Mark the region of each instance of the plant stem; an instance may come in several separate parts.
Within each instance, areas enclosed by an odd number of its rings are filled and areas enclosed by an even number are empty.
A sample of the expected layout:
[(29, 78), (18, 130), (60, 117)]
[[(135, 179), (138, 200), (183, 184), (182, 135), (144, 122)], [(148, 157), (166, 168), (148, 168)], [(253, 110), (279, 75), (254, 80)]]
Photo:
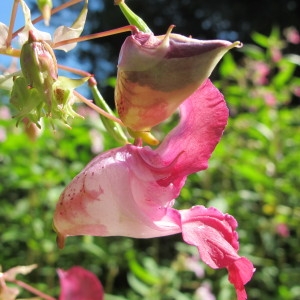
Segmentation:
[(55, 48), (63, 45), (85, 41), (97, 38), (101, 38), (104, 37), (121, 33), (130, 31), (134, 33), (138, 32), (138, 28), (132, 25), (128, 25), (126, 26), (115, 29), (110, 30), (98, 33), (88, 35), (81, 37), (70, 39), (58, 42), (53, 45), (52, 48)]
[(24, 282), (16, 279), (12, 281), (12, 282), (34, 294), (45, 300), (56, 300), (56, 298), (54, 298), (40, 291)]
[(12, 9), (10, 21), (8, 32), (8, 33), (6, 41), (6, 47), (9, 48), (10, 48), (12, 39), (13, 37), (13, 29), (15, 22), (17, 12), (17, 8), (19, 3), (19, 0), (14, 0), (14, 3)]
[(118, 118), (108, 113), (93, 103), (92, 100), (87, 99), (79, 93), (78, 92), (74, 90), (73, 92), (75, 95), (77, 97), (84, 103), (100, 114), (115, 122), (121, 124), (119, 125), (125, 126), (122, 121)]

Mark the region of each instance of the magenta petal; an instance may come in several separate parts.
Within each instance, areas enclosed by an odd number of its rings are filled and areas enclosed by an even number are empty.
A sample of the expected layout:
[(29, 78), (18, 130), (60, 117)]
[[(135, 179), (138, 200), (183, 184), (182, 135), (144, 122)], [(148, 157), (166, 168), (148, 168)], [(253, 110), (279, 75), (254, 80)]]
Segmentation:
[(249, 282), (252, 277), (255, 270), (252, 263), (248, 259), (244, 257), (240, 257), (238, 260), (234, 261), (231, 265), (227, 267), (229, 274), (229, 280), (235, 287), (237, 295), (238, 300), (243, 300), (247, 299), (247, 295), (244, 286), (247, 282)]
[(235, 230), (237, 225), (235, 219), (231, 216), (227, 214), (223, 214), (214, 208), (206, 208), (203, 206), (196, 206), (188, 210), (179, 211), (182, 217), (182, 230), (183, 240), (187, 243), (196, 246), (198, 249), (201, 259), (212, 268), (222, 268), (226, 267), (228, 269), (230, 282), (235, 286), (238, 297), (238, 300), (247, 299), (244, 286), (252, 277), (254, 270), (252, 263), (248, 259), (239, 256), (237, 252), (238, 248), (238, 236)]
[(180, 107), (180, 123), (166, 137), (156, 151), (159, 154), (163, 157), (165, 162), (171, 162), (176, 161), (169, 177), (165, 179), (165, 184), (168, 184), (177, 178), (186, 176), (190, 174), (208, 168), (208, 160), (220, 139), (222, 135), (228, 119), (228, 110), (223, 96), (216, 87), (212, 84), (210, 80), (206, 80)]
[(58, 300), (103, 300), (104, 294), (103, 287), (98, 279), (94, 274), (87, 270), (78, 266), (76, 266), (66, 271), (59, 269), (57, 270), (59, 277), (61, 288), (61, 292)]
[(64, 238), (71, 235), (126, 236), (141, 238), (168, 235), (180, 232), (180, 227), (177, 222), (167, 224), (166, 219), (168, 208), (172, 207), (175, 199), (178, 195), (188, 174), (207, 168), (207, 161), (219, 140), (227, 123), (228, 111), (222, 95), (208, 80), (190, 97), (180, 106), (181, 118), (179, 125), (170, 132), (159, 148), (154, 150), (148, 147), (137, 147), (133, 145), (129, 145), (103, 153), (93, 159), (81, 173), (76, 176), (62, 194), (56, 208), (54, 219), (54, 227), (58, 234), (58, 244), (63, 247)]

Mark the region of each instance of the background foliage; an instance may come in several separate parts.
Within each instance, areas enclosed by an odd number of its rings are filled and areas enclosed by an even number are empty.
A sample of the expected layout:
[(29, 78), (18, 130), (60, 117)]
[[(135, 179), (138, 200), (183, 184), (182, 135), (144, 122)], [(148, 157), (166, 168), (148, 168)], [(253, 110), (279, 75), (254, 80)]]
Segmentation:
[[(157, 5), (152, 5), (142, 16), (149, 23), (165, 28), (171, 23), (178, 23), (179, 32), (194, 35), (199, 29), (190, 27), (189, 18), (201, 23), (208, 37), (233, 33), (247, 38), (245, 47), (238, 52), (227, 54), (213, 76), (213, 80), (224, 94), (231, 112), (231, 117), (223, 138), (212, 156), (209, 169), (189, 177), (177, 203), (177, 209), (199, 204), (216, 207), (235, 216), (239, 224), (241, 254), (251, 259), (258, 270), (247, 287), (249, 299), (295, 300), (300, 299), (300, 256), (299, 251), (300, 229), (299, 152), (300, 146), (300, 111), (299, 44), (295, 45), (288, 37), (287, 27), (293, 24), (293, 18), (278, 18), (277, 22), (270, 20), (260, 27), (259, 18), (238, 20), (236, 15), (244, 16), (245, 6), (229, 6), (235, 10), (230, 13), (224, 0), (215, 14), (208, 13), (215, 9), (213, 0), (198, 12), (200, 17), (195, 13), (201, 5), (190, 1), (182, 1), (181, 11), (175, 1), (158, 15), (154, 7), (165, 7), (166, 1), (157, 1)], [(119, 299), (209, 299), (210, 291), (220, 300), (234, 299), (234, 292), (227, 280), (226, 270), (215, 271), (204, 266), (198, 259), (197, 251), (181, 242), (181, 236), (164, 237), (159, 239), (139, 240), (115, 237), (108, 238), (78, 237), (69, 238), (64, 250), (58, 250), (55, 241), (55, 235), (51, 228), (53, 212), (61, 191), (80, 170), (100, 151), (116, 146), (109, 136), (103, 131), (99, 118), (87, 108), (78, 107), (87, 118), (74, 120), (71, 131), (57, 123), (55, 133), (49, 124), (45, 124), (42, 134), (33, 141), (23, 125), (16, 128), (6, 105), (2, 105), (0, 111), (0, 261), (4, 270), (17, 265), (37, 263), (40, 267), (24, 279), (52, 295), (58, 295), (58, 281), (55, 271), (57, 267), (66, 269), (78, 264), (96, 273), (103, 283), (107, 294), (119, 295)], [(93, 72), (97, 73), (104, 70), (99, 79), (106, 79), (113, 74), (110, 66), (120, 47), (122, 37), (97, 42), (104, 53)], [(100, 23), (108, 27), (100, 30), (113, 28), (108, 18), (118, 22), (116, 9), (107, 1), (90, 13), (94, 20), (98, 20), (97, 14), (101, 13)], [(86, 45), (81, 48), (80, 55), (90, 62), (100, 59)], [(292, 17), (297, 5), (295, 1), (284, 1)], [(148, 2), (132, 1), (138, 13)], [(167, 133), (175, 121), (162, 125), (157, 129)], [(282, 10), (283, 1), (278, 1), (269, 8)], [(86, 30), (98, 30), (99, 24), (94, 22)], [(212, 21), (209, 29), (204, 26), (208, 19)], [(2, 104), (7, 100), (7, 96), (1, 95)], [(243, 24), (241, 32), (236, 24)], [(107, 88), (106, 98), (111, 98)], [(214, 20), (223, 20), (225, 25)], [(116, 49), (110, 53), (111, 46)], [(230, 26), (225, 24), (230, 19)]]

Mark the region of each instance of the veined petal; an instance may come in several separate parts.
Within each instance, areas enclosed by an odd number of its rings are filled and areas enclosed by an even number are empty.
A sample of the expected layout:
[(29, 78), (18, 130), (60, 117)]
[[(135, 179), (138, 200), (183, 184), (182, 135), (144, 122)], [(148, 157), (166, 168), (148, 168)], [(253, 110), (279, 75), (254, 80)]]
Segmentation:
[(166, 209), (173, 205), (174, 196), (177, 196), (177, 188), (172, 185), (163, 187), (156, 183), (155, 177), (137, 153), (141, 149), (132, 145), (127, 145), (121, 148), (111, 150), (96, 157), (80, 174), (76, 176), (60, 197), (54, 216), (54, 227), (58, 234), (58, 243), (62, 248), (65, 237), (75, 235), (116, 236), (126, 236), (140, 238), (146, 238), (173, 234), (181, 231), (174, 223), (168, 223), (169, 217)]
[(202, 206), (195, 206), (188, 210), (183, 210), (179, 211), (181, 215), (182, 229), (183, 240), (187, 243), (196, 246), (198, 249), (201, 259), (212, 268), (227, 268), (229, 275), (229, 280), (234, 286), (236, 290), (238, 300), (245, 300), (247, 297), (244, 285), (251, 279), (255, 270), (252, 263), (247, 258), (239, 256), (237, 252), (238, 248), (238, 236), (236, 230), (237, 222), (233, 217), (227, 214), (223, 214), (214, 208), (206, 208)]
[(208, 167), (208, 161), (211, 155), (219, 141), (222, 135), (228, 120), (228, 110), (223, 96), (216, 87), (212, 84), (210, 80), (206, 80), (180, 107), (180, 123), (166, 136), (161, 144), (156, 150), (157, 154), (164, 158), (165, 164), (173, 162), (173, 168), (168, 177), (165, 177), (161, 182), (167, 185), (172, 182), (177, 178), (181, 178), (195, 172), (203, 170)]
[(6, 49), (6, 41), (8, 34), (8, 26), (1, 22), (0, 23), (0, 49)]
[(148, 147), (137, 147), (133, 145), (128, 145), (121, 148), (111, 150), (98, 156), (70, 183), (61, 196), (54, 217), (54, 226), (59, 235), (60, 244), (62, 247), (64, 238), (69, 235), (97, 235), (101, 236), (120, 235), (135, 237), (150, 237), (174, 234), (180, 230), (177, 225), (166, 225), (163, 230), (159, 227), (162, 223), (166, 224), (166, 210), (173, 206), (174, 199), (178, 196), (188, 174), (205, 169), (210, 156), (221, 136), (227, 121), (228, 111), (222, 96), (209, 81), (205, 85), (185, 102), (181, 106), (181, 120), (179, 124), (166, 138), (159, 148), (154, 150)]
[(180, 106), (181, 118), (179, 125), (170, 132), (160, 146), (155, 151), (148, 147), (141, 147), (130, 145), (108, 151), (96, 157), (71, 183), (62, 194), (56, 208), (54, 218), (54, 228), (58, 234), (58, 245), (63, 248), (65, 237), (73, 235), (111, 236), (115, 235), (142, 238), (159, 237), (182, 232), (183, 239), (186, 243), (196, 246), (203, 261), (213, 268), (227, 268), (229, 272), (229, 280), (235, 286), (239, 300), (247, 299), (244, 286), (251, 278), (254, 271), (252, 263), (247, 259), (238, 255), (238, 236), (236, 231), (237, 223), (233, 217), (227, 214), (223, 214), (214, 208), (206, 208), (202, 206), (196, 206), (188, 210), (177, 210), (172, 208), (188, 174), (205, 169), (210, 156), (222, 134), (228, 118), (228, 110), (220, 92), (207, 80), (199, 89)]
[[(59, 26), (55, 31), (53, 35), (53, 44), (66, 40), (74, 38), (78, 38), (81, 34), (84, 28), (85, 23), (88, 10), (88, 0), (85, 0), (85, 3), (83, 9), (82, 9), (80, 14), (71, 27), (63, 26)], [(64, 50), (66, 53), (76, 47), (77, 43), (71, 43), (73, 44), (68, 44), (57, 47), (54, 49)]]

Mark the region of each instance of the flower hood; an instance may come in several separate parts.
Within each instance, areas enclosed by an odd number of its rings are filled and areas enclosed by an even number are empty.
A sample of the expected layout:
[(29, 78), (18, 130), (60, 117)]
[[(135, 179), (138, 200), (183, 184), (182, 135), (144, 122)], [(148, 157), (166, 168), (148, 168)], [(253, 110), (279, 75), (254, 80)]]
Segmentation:
[(177, 34), (172, 34), (171, 29), (175, 26), (171, 26), (165, 36), (155, 36), (151, 33), (137, 32), (126, 39), (121, 49), (118, 64), (117, 84), (115, 91), (115, 99), (117, 110), (122, 121), (130, 130), (140, 132), (148, 131), (154, 126), (165, 120), (172, 115), (181, 103), (188, 97), (208, 78), (218, 62), (229, 49), (242, 45), (238, 42), (233, 43), (222, 40), (213, 40), (203, 41), (194, 39)]

